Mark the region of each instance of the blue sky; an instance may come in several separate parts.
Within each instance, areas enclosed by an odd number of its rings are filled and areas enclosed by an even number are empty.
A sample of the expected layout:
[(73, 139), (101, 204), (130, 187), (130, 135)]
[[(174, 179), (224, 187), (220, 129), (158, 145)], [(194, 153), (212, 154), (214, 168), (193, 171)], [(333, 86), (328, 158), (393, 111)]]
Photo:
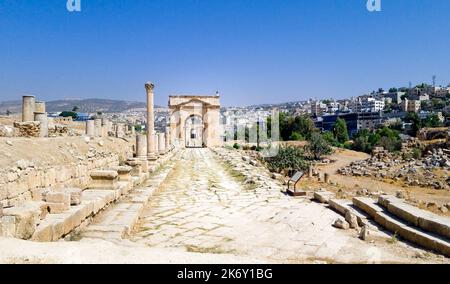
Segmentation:
[(371, 13), (366, 10), (366, 0), (131, 0), (81, 0), (82, 12), (70, 14), (66, 9), (66, 0), (0, 0), (0, 101), (19, 99), (23, 93), (36, 94), (40, 99), (51, 100), (62, 98), (106, 98), (145, 101), (144, 83), (149, 80), (155, 82), (155, 103), (166, 106), (169, 94), (195, 94), (212, 95), (217, 89), (221, 92), (223, 105), (245, 105), (257, 103), (272, 103), (306, 99), (310, 97), (337, 98), (356, 96), (379, 87), (405, 86), (409, 83), (430, 82), (433, 74), (437, 75), (437, 83), (450, 84), (450, 0), (382, 0), (382, 12)]

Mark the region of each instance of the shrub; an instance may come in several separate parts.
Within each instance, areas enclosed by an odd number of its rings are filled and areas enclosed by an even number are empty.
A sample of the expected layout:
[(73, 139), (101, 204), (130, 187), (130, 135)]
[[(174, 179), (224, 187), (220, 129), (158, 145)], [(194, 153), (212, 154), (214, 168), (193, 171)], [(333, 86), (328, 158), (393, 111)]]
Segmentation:
[(289, 140), (294, 141), (304, 141), (305, 139), (299, 132), (293, 131), (295, 132), (292, 132), (291, 136), (290, 134)]
[(236, 149), (240, 149), (240, 145), (238, 143), (234, 143), (233, 148)]
[(309, 167), (309, 163), (304, 159), (304, 153), (303, 149), (297, 147), (289, 146), (284, 147), (280, 147), (278, 153), (275, 157), (271, 157), (265, 158), (266, 163), (267, 162), (269, 169), (279, 172), (282, 170), (286, 170), (292, 172), (303, 170), (305, 171)]

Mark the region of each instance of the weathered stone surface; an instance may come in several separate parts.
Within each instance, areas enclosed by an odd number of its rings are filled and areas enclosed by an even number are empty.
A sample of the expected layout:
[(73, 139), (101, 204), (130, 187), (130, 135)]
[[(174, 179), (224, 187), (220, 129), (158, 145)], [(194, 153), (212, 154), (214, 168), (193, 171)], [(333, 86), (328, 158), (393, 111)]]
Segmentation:
[(46, 202), (46, 206), (48, 207), (50, 215), (51, 214), (60, 214), (70, 209), (70, 202), (68, 203), (60, 203)]
[[(15, 227), (15, 232), (14, 237), (22, 239), (30, 239), (35, 230), (37, 225), (40, 221), (41, 211), (39, 205), (35, 204), (31, 202), (27, 202), (20, 206), (15, 206), (11, 208), (4, 209), (4, 215), (2, 218), (10, 216), (10, 217), (14, 217)], [(7, 218), (9, 222), (13, 219)]]
[(79, 188), (68, 188), (64, 189), (64, 192), (70, 195), (70, 204), (71, 206), (75, 206), (80, 204), (82, 200), (82, 196), (83, 190)]
[(330, 199), (335, 197), (335, 194), (331, 192), (323, 191), (318, 191), (314, 192), (314, 199), (320, 202), (321, 203), (329, 203), (329, 201)]
[(67, 205), (71, 206), (70, 205), (71, 201), (71, 197), (69, 193), (61, 192), (53, 192), (49, 191), (45, 196), (45, 201), (49, 203), (59, 203)]
[(348, 210), (345, 215), (345, 220), (349, 223), (350, 227), (350, 228), (357, 229), (359, 228), (358, 223), (357, 217), (353, 213)]
[(341, 218), (337, 218), (333, 224), (334, 227), (345, 230), (348, 230), (350, 226), (349, 223)]

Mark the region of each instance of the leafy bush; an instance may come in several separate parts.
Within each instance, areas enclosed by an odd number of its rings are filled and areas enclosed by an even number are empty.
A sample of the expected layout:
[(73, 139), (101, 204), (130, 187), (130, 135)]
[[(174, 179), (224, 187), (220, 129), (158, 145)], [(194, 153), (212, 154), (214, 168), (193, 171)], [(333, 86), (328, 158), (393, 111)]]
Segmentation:
[(289, 146), (284, 147), (280, 147), (277, 155), (274, 157), (265, 158), (266, 163), (267, 162), (269, 169), (279, 172), (283, 170), (287, 170), (287, 171), (291, 172), (308, 169), (309, 163), (305, 160), (304, 153), (303, 149), (297, 147)]
[(292, 132), (291, 136), (290, 134), (289, 140), (294, 141), (304, 141), (305, 139), (299, 132), (293, 131), (295, 132)]
[(238, 143), (234, 143), (233, 148), (236, 149), (240, 149), (240, 145)]

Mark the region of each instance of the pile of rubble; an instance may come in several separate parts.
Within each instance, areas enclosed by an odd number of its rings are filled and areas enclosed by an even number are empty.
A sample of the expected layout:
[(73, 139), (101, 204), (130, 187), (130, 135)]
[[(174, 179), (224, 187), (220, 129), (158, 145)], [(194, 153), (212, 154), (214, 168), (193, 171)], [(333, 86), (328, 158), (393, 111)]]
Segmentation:
[[(450, 189), (450, 178), (447, 176), (450, 169), (450, 150), (440, 148), (428, 151), (424, 157), (420, 159), (409, 158), (405, 159), (400, 155), (395, 156), (382, 149), (375, 149), (372, 157), (366, 160), (358, 161), (354, 162), (347, 167), (339, 169), (338, 173), (342, 175), (353, 176), (363, 176), (376, 178), (380, 180), (389, 179), (399, 182), (401, 180), (404, 184), (412, 186), (429, 187), (440, 190), (445, 189)], [(448, 173), (446, 175), (438, 175), (435, 170), (441, 170)]]
[(25, 137), (39, 137), (40, 129), (40, 122), (32, 121), (28, 122), (16, 122), (14, 123), (14, 127), (16, 131), (16, 135), (14, 136)]
[(71, 132), (67, 126), (61, 125), (55, 125), (51, 127), (49, 127), (49, 137), (68, 136), (75, 136), (75, 134)]

